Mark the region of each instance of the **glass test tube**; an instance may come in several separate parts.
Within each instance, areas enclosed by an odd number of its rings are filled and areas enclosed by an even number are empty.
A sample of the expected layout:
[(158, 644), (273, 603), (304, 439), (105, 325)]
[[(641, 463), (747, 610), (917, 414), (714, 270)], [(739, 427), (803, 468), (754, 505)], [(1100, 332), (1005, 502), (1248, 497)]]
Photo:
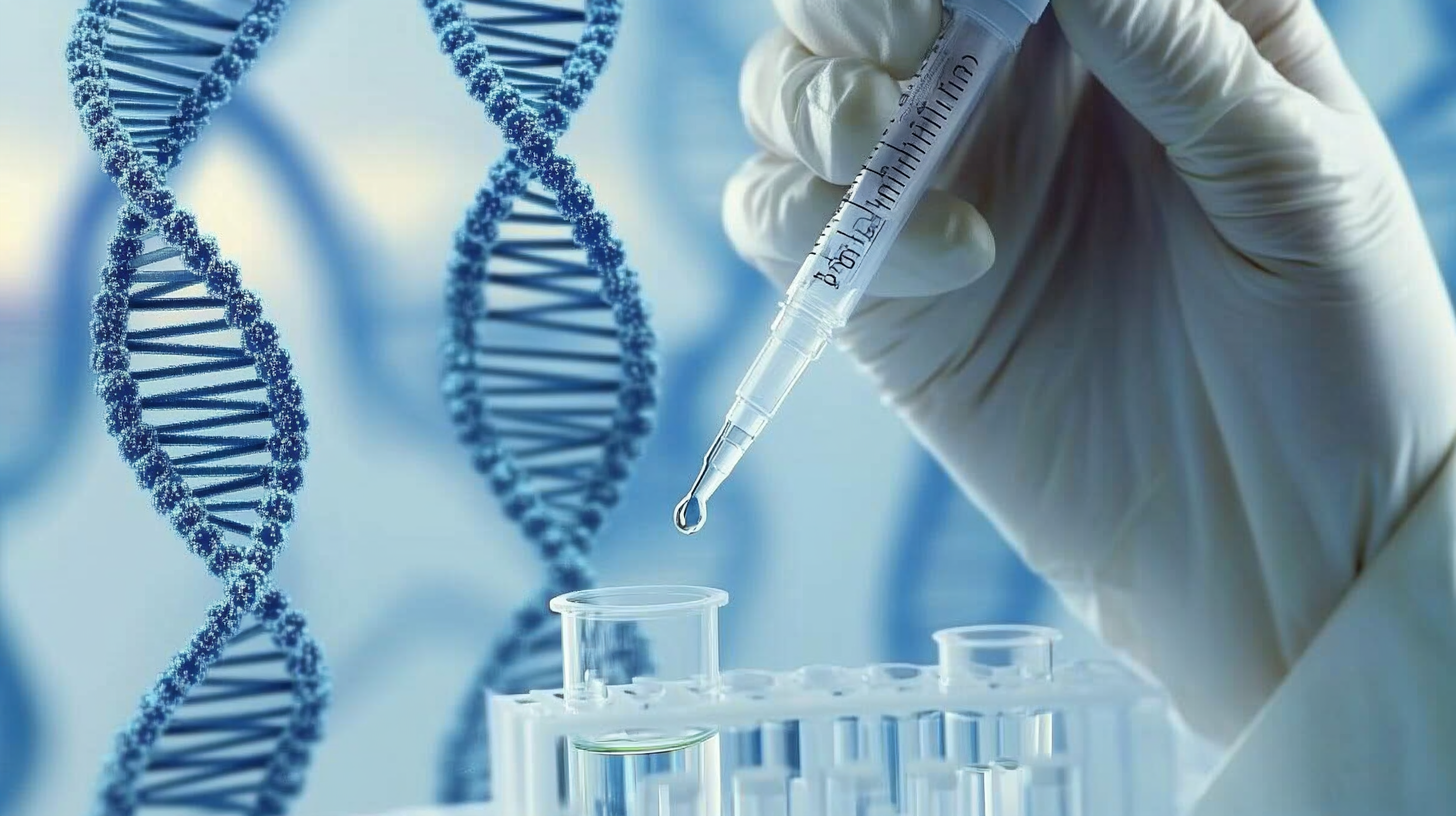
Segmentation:
[(906, 773), (907, 804), (904, 810), (906, 816), (957, 816), (957, 769), (953, 765), (944, 762), (924, 761), (911, 764)]
[[(609, 709), (614, 704), (646, 708), (665, 698), (715, 697), (720, 691), (717, 611), (728, 599), (722, 590), (687, 586), (605, 587), (574, 592), (552, 599), (550, 608), (562, 615), (564, 694), (567, 706), (580, 711)], [(690, 724), (676, 727), (623, 728), (570, 735), (573, 754), (569, 767), (572, 808), (592, 816), (719, 816), (722, 806), (719, 742), (715, 728)], [(653, 677), (621, 677), (626, 656), (647, 654)]]
[[(802, 791), (803, 806), (809, 813), (822, 813), (825, 805), (825, 783), (827, 775), (836, 763), (838, 742), (836, 736), (840, 731), (834, 717), (812, 716), (798, 720), (798, 746), (799, 750), (798, 777), (803, 780)], [(856, 678), (847, 669), (837, 666), (815, 665), (801, 668), (793, 674), (795, 681), (804, 692), (830, 695), (843, 692), (853, 687)]]
[(958, 816), (996, 816), (990, 805), (990, 781), (992, 770), (988, 765), (975, 764), (959, 767), (956, 771), (956, 793)]
[(988, 762), (996, 756), (995, 717), (978, 711), (946, 711), (944, 718), (945, 757), (957, 765), (967, 765)]
[[(940, 683), (948, 690), (963, 685), (999, 688), (1051, 681), (1053, 674), (1053, 647), (1061, 634), (1053, 628), (1027, 625), (962, 626), (938, 631), (933, 635), (938, 647)], [(959, 761), (984, 762), (992, 758), (1027, 760), (1050, 752), (1050, 712), (1015, 708), (990, 714), (977, 712), (953, 712), (946, 714), (948, 751)]]
[[(877, 763), (882, 769), (887, 806), (897, 811), (906, 807), (905, 774), (906, 765), (919, 760), (921, 753), (920, 717), (931, 717), (932, 721), (924, 726), (930, 733), (927, 741), (934, 743), (934, 711), (907, 716), (886, 715), (864, 724), (864, 761)], [(869, 666), (865, 673), (866, 684), (874, 693), (920, 692), (935, 680), (932, 673), (922, 666), (905, 663), (886, 663)]]
[(732, 816), (789, 816), (789, 776), (786, 770), (780, 767), (739, 768), (733, 775), (732, 788)]
[(691, 773), (652, 774), (641, 781), (635, 811), (628, 811), (633, 816), (697, 816), (700, 812), (700, 792), (697, 775)]
[(772, 766), (784, 768), (794, 775), (798, 774), (800, 770), (799, 759), (800, 755), (799, 742), (799, 720), (783, 720), (760, 723), (760, 745), (762, 764), (767, 767)]
[(1053, 646), (1062, 636), (1057, 630), (1047, 627), (1028, 625), (986, 625), (961, 627), (939, 630), (933, 636), (938, 648), (938, 663), (941, 686), (950, 687), (963, 683), (995, 688), (1051, 680), (1053, 675)]
[(1025, 786), (1026, 782), (1024, 769), (1016, 762), (1008, 760), (999, 760), (991, 765), (989, 805), (990, 816), (1034, 816), (1026, 813), (1025, 802)]
[(882, 776), (878, 767), (866, 764), (848, 764), (832, 767), (824, 774), (824, 793), (825, 811), (828, 816), (858, 816), (865, 813), (874, 805), (884, 801), (885, 793)]
[(1066, 757), (1039, 761), (1025, 767), (1026, 779), (1026, 799), (1029, 816), (1083, 816), (1083, 799), (1080, 768)]
[[(722, 774), (724, 780), (736, 780), (740, 771), (760, 769), (782, 763), (765, 763), (764, 724), (760, 722), (726, 727), (720, 731)], [(761, 700), (770, 695), (777, 681), (773, 673), (756, 670), (731, 670), (722, 673), (720, 686), (725, 699)], [(734, 813), (739, 795), (736, 782), (724, 786), (724, 812)], [(770, 772), (773, 777), (783, 777), (783, 786), (786, 792), (787, 774), (781, 767)]]

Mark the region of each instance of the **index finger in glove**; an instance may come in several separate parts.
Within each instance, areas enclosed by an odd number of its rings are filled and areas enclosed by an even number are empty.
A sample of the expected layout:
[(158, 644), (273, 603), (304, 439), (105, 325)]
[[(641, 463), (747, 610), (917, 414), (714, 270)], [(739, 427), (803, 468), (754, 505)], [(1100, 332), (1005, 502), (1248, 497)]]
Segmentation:
[(915, 72), (941, 29), (943, 10), (942, 0), (774, 0), (774, 5), (786, 28), (814, 55), (822, 57), (848, 58), (871, 62), (896, 79), (909, 79)]
[(1363, 96), (1340, 56), (1332, 36), (1313, 0), (1218, 0), (1229, 15), (1244, 26), (1260, 54), (1292, 83), (1328, 104), (1348, 109), (1363, 106)]
[(748, 53), (740, 79), (740, 103), (748, 130), (760, 145), (774, 154), (801, 162), (820, 178), (839, 184), (850, 183), (898, 106), (901, 90), (898, 81), (874, 63), (855, 57), (818, 57), (806, 49), (790, 32), (780, 29), (765, 35)]

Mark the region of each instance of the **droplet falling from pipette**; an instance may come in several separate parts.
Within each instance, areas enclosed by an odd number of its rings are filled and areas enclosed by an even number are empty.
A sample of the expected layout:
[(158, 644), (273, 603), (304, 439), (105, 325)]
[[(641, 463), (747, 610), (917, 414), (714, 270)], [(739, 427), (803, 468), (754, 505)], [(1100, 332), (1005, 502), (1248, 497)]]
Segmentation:
[(686, 496), (676, 507), (674, 513), (674, 522), (679, 531), (686, 534), (692, 534), (698, 532), (706, 522), (706, 502), (699, 498), (695, 492)]
[(753, 440), (753, 436), (730, 419), (725, 424), (704, 458), (703, 465), (686, 497), (676, 507), (674, 513), (674, 524), (681, 533), (690, 534), (698, 532), (707, 520), (707, 502), (724, 482)]

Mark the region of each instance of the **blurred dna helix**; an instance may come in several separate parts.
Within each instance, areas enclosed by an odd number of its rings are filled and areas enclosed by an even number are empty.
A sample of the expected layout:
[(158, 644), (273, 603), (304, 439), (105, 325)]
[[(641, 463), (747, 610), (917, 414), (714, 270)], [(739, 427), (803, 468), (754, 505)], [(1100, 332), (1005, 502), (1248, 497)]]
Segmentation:
[[(635, 273), (626, 266), (622, 243), (571, 159), (558, 152), (557, 140), (595, 85), (616, 37), (622, 11), (617, 0), (423, 0), (441, 48), (510, 147), (495, 163), (458, 231), (447, 270), (443, 392), (460, 440), (511, 519), (547, 563), (546, 585), (517, 612), (466, 693), (456, 728), (446, 742), (440, 798), (447, 803), (486, 800), (490, 789), (484, 691), (515, 693), (556, 683), (561, 674), (558, 621), (545, 607), (553, 596), (592, 586), (594, 577), (585, 557), (642, 448), (656, 403), (656, 345)], [(612, 663), (626, 680), (650, 673), (644, 642), (621, 643)]]
[(209, 6), (184, 0), (91, 0), (78, 16), (66, 53), (73, 98), (85, 132), (124, 201), (91, 313), (92, 366), (106, 411), (106, 426), (155, 506), (228, 590), (145, 697), (136, 716), (118, 735), (99, 790), (97, 812), (117, 815), (170, 808), (279, 814), (298, 795), (329, 691), (320, 651), (302, 616), (269, 578), (295, 512), (294, 496), (301, 484), (307, 422), (290, 359), (256, 295), (242, 287), (239, 269), (178, 202), (164, 180), (279, 27), (286, 0), (221, 0)]

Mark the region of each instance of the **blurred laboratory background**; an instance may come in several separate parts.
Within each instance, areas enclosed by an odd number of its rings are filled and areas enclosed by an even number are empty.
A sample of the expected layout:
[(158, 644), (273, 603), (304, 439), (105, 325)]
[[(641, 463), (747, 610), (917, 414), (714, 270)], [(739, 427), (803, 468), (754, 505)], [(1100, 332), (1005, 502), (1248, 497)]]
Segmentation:
[[(300, 514), (276, 579), (306, 612), (332, 666), (336, 696), (298, 815), (343, 816), (427, 803), (434, 797), (438, 757), (460, 698), (493, 638), (540, 582), (540, 565), (452, 438), (436, 381), (442, 281), (452, 231), (502, 145), (436, 49), (425, 17), (413, 0), (296, 0), (280, 35), (177, 172), (176, 188), (271, 308), (309, 398), (312, 451)], [(738, 64), (755, 38), (774, 23), (770, 0), (626, 0), (622, 33), (607, 72), (563, 142), (618, 225), (652, 306), (663, 364), (658, 428), (595, 552), (605, 582), (680, 582), (725, 587), (733, 598), (723, 617), (725, 667), (930, 659), (932, 629), (962, 622), (1047, 621), (1076, 630), (983, 518), (956, 492), (844, 358), (833, 354), (815, 369), (714, 505), (714, 523), (690, 540), (674, 531), (670, 517), (772, 315), (776, 293), (732, 253), (719, 224), (721, 184), (751, 150), (737, 107)], [(89, 303), (119, 200), (84, 140), (69, 99), (62, 50), (75, 9), (67, 2), (6, 2), (0, 52), (0, 816), (84, 814), (112, 736), (218, 594), (218, 586), (152, 508), (106, 435), (87, 364)], [(1351, 65), (1389, 126), (1447, 269), (1456, 274), (1456, 0), (1322, 1)], [(1097, 647), (1074, 631), (1068, 649), (1090, 653)]]

